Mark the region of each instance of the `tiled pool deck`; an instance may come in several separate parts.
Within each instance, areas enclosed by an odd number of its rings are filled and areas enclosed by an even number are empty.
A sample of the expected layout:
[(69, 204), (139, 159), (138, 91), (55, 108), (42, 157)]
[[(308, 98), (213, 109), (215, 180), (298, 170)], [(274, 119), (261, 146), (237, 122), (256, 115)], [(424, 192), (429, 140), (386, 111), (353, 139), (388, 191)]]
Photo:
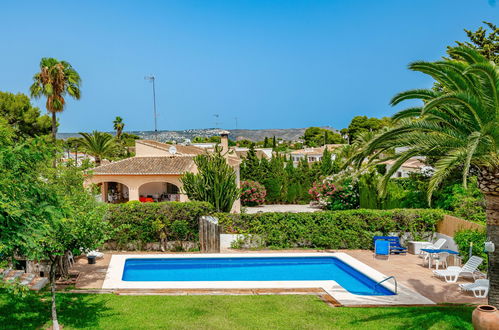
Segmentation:
[[(438, 278), (434, 277), (432, 271), (423, 266), (420, 258), (409, 254), (404, 256), (394, 255), (387, 260), (374, 259), (372, 251), (360, 250), (351, 250), (333, 251), (328, 252), (344, 252), (363, 263), (388, 276), (395, 276), (400, 286), (407, 290), (415, 292), (438, 304), (443, 303), (464, 303), (479, 304), (486, 303), (486, 299), (475, 298), (470, 294), (461, 292), (458, 287), (458, 283), (463, 283), (468, 280), (460, 280), (456, 283), (448, 283)], [(96, 265), (87, 265), (86, 259), (80, 258), (73, 268), (81, 273), (76, 284), (76, 289), (102, 289), (107, 270), (111, 260), (111, 255), (150, 254), (158, 255), (158, 252), (111, 252), (105, 254), (103, 259), (98, 259)], [(307, 293), (307, 290), (297, 288), (294, 292), (290, 289), (274, 290), (255, 290), (242, 288), (238, 290), (163, 290), (156, 293), (171, 294), (267, 294), (278, 293), (289, 294), (295, 292)], [(254, 251), (227, 250), (222, 253), (266, 253), (271, 254), (287, 252), (295, 253), (327, 252), (320, 250)], [(328, 292), (339, 300), (344, 299), (339, 292)], [(379, 304), (374, 297), (372, 301), (365, 300), (366, 305)], [(128, 294), (140, 294), (140, 292), (131, 290)], [(170, 256), (176, 253), (163, 253)], [(143, 292), (151, 294), (151, 290)], [(315, 290), (308, 290), (313, 294)], [(122, 293), (127, 291), (121, 289)]]

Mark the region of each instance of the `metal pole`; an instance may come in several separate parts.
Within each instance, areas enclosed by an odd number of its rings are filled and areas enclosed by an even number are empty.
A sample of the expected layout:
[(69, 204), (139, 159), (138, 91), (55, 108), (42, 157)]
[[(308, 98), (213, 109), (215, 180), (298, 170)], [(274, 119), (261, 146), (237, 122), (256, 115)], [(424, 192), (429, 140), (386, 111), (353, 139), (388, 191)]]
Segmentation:
[(154, 123), (155, 135), (155, 139), (158, 140), (157, 133), (157, 119), (156, 106), (155, 89), (155, 78), (153, 75), (152, 79), (153, 89), (153, 96), (154, 114)]
[(147, 76), (144, 78), (152, 82), (153, 90), (153, 101), (154, 119), (154, 132), (155, 140), (158, 140), (157, 133), (157, 117), (156, 106), (155, 87), (155, 76), (151, 75), (152, 76)]

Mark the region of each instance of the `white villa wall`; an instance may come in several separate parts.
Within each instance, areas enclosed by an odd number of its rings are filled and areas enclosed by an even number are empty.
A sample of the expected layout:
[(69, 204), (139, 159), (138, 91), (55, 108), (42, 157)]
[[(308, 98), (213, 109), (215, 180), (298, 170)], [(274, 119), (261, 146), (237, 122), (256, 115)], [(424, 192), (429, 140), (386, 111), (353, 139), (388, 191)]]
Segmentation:
[(167, 156), (171, 154), (167, 151), (163, 150), (143, 144), (138, 141), (136, 141), (135, 149), (136, 157), (148, 157), (163, 156)]

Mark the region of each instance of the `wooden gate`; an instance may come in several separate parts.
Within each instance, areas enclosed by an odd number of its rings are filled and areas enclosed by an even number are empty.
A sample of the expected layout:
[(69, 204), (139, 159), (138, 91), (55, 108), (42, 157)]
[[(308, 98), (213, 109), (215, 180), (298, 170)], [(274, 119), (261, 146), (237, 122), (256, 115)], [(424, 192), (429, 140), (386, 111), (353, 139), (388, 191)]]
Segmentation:
[(207, 253), (220, 253), (220, 228), (218, 224), (218, 219), (214, 217), (210, 216), (201, 216), (199, 219), (199, 231), (200, 251)]

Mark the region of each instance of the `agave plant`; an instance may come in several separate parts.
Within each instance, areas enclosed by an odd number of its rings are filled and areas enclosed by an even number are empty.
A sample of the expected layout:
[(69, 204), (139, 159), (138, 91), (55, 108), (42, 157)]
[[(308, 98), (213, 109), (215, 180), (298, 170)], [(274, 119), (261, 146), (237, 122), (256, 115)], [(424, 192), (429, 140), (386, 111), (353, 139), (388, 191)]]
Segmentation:
[(489, 303), (499, 307), (499, 128), (499, 69), (494, 63), (489, 61), (472, 48), (458, 47), (450, 50), (452, 57), (458, 60), (446, 60), (434, 62), (424, 62), (420, 61), (410, 64), (409, 69), (431, 75), (437, 81), (436, 88), (411, 90), (397, 94), (390, 103), (396, 105), (403, 101), (417, 99), (423, 101), (423, 105), (403, 110), (392, 116), (397, 122), (396, 126), (373, 139), (367, 146), (358, 160), (374, 153), (381, 153), (401, 146), (405, 151), (394, 155), (395, 163), (386, 174), (380, 185), (382, 193), (389, 179), (405, 161), (414, 156), (429, 156), (436, 159), (434, 175), (430, 179), (428, 197), (430, 201), (432, 193), (449, 174), (457, 170), (462, 171), (463, 185), (467, 186), (467, 178), (472, 168), (477, 170), (479, 187), (486, 197), (487, 203), (487, 225), (489, 238), (497, 247), (495, 252), (489, 254), (490, 260), (489, 274), (491, 282), (491, 290), (489, 296)]

